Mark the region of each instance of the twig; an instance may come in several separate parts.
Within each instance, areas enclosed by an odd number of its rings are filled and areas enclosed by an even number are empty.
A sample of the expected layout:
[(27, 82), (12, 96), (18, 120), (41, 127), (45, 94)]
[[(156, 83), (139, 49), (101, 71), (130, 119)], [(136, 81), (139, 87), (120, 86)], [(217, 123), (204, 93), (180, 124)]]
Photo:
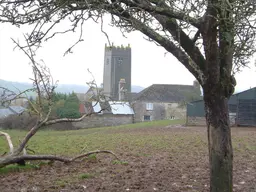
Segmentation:
[(104, 153), (111, 154), (117, 159), (119, 160), (119, 157), (118, 159), (117, 155), (110, 151), (106, 150), (95, 150), (97, 151), (93, 151), (83, 154), (80, 155), (75, 157), (69, 161), (74, 161), (81, 158), (88, 156), (92, 154)]

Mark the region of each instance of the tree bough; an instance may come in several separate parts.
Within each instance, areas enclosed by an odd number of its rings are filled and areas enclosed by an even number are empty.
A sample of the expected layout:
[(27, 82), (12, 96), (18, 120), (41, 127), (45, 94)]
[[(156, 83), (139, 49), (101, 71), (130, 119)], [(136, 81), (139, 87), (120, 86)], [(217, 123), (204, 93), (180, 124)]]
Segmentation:
[(62, 157), (63, 156), (49, 155), (16, 155), (12, 154), (4, 156), (5, 157), (0, 157), (0, 168), (4, 167), (11, 164), (16, 164), (14, 163), (20, 164), (20, 162), (28, 161), (33, 160), (42, 160), (59, 161), (65, 163), (70, 163), (76, 161), (85, 157), (87, 157), (92, 154), (100, 154), (98, 153), (110, 154), (114, 156), (115, 158), (119, 160), (119, 159), (116, 154), (115, 155), (112, 151), (104, 150), (95, 150), (97, 151), (92, 151), (87, 153), (81, 154), (72, 158)]
[(0, 136), (4, 136), (6, 139), (8, 143), (9, 147), (10, 154), (13, 154), (14, 150), (13, 144), (11, 139), (10, 135), (4, 132), (0, 131)]

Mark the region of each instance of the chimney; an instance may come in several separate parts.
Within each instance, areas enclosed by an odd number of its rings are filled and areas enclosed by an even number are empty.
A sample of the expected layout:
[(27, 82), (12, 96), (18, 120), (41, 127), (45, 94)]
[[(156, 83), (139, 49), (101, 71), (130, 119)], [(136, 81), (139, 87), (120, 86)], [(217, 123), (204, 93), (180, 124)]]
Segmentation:
[(119, 84), (119, 100), (121, 101), (125, 100), (125, 91), (126, 93), (125, 86), (125, 82), (126, 84), (125, 79), (120, 79)]

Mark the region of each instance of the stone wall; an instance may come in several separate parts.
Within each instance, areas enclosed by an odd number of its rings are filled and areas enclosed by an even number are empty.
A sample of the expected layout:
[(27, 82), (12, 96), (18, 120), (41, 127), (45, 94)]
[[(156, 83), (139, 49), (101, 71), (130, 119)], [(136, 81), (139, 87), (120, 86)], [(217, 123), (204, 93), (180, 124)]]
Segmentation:
[(205, 117), (193, 117), (187, 116), (186, 123), (187, 126), (206, 126), (206, 121)]
[(133, 122), (133, 115), (119, 115), (107, 114), (99, 115), (101, 114), (97, 114), (89, 117), (84, 118), (83, 121), (77, 122), (73, 122), (72, 125), (77, 128), (91, 128), (96, 127), (113, 126), (125, 124), (132, 124)]
[[(166, 115), (165, 106), (163, 103), (153, 103), (153, 110), (147, 110), (146, 107), (146, 103), (148, 102), (144, 102), (136, 101), (136, 102), (132, 104), (133, 110), (134, 108), (135, 116), (135, 122), (140, 122), (144, 121), (144, 116), (150, 116), (150, 119), (151, 121), (156, 120), (161, 120), (165, 119)], [(148, 103), (150, 103), (149, 101)]]
[[(206, 126), (206, 121), (205, 117), (195, 117), (187, 116), (186, 123), (187, 126)], [(236, 114), (231, 113), (229, 114), (230, 126), (235, 126), (236, 124), (236, 120), (235, 122), (236, 116)]]
[(147, 110), (146, 108), (146, 104), (152, 102), (147, 102), (137, 101), (132, 104), (135, 114), (135, 122), (139, 122), (144, 121), (144, 116), (150, 116), (150, 119), (151, 121), (156, 120), (173, 119), (172, 118), (180, 119), (184, 119), (185, 117), (186, 112), (186, 108), (183, 108), (179, 107), (178, 103), (156, 103), (158, 102), (153, 103), (153, 110)]
[(180, 107), (178, 103), (165, 103), (166, 111), (166, 119), (172, 119), (172, 117), (176, 119), (185, 119), (186, 117), (186, 108), (184, 107)]

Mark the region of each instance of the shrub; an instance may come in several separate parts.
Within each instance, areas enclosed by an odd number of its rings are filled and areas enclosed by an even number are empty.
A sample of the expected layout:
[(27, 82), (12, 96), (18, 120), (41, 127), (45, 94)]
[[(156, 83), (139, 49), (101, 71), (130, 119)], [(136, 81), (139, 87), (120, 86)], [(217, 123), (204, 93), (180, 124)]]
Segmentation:
[[(0, 127), (2, 127), (4, 129), (12, 129), (27, 130), (31, 129), (36, 123), (37, 119), (37, 116), (33, 115), (29, 115), (28, 113), (24, 113), (20, 115), (10, 115), (7, 117), (3, 119), (0, 119)], [(78, 129), (74, 127), (71, 122), (66, 122), (64, 123), (59, 123), (52, 125), (46, 127), (46, 129), (60, 130), (63, 130)]]
[(24, 113), (20, 115), (9, 115), (8, 117), (1, 119), (0, 120), (0, 127), (4, 128), (5, 129), (29, 129), (33, 126), (35, 125), (37, 118), (36, 116), (30, 115), (28, 113)]

